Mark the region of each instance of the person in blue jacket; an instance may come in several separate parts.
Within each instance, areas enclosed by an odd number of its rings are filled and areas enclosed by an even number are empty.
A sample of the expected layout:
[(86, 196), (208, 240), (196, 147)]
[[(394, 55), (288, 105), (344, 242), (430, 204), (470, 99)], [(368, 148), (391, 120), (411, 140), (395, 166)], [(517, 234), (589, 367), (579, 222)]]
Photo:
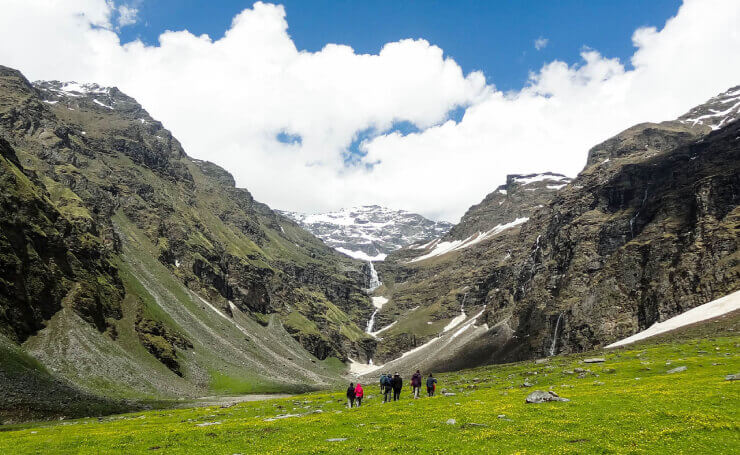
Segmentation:
[(426, 385), (427, 389), (428, 397), (433, 397), (435, 393), (436, 389), (437, 379), (433, 377), (432, 373), (430, 373), (426, 381)]

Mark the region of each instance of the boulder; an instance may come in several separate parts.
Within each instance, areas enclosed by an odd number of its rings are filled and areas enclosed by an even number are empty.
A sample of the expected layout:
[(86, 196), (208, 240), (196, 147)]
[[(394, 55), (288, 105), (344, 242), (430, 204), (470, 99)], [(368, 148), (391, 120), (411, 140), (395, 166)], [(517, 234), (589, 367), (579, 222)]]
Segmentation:
[(446, 422), (447, 425), (454, 425), (456, 424), (456, 420), (451, 418), (450, 420), (449, 418)]
[(547, 402), (558, 401), (567, 402), (571, 400), (561, 397), (556, 393), (552, 391), (545, 391), (537, 390), (527, 395), (525, 402), (529, 404), (530, 403), (542, 403)]
[(740, 380), (740, 373), (736, 373), (738, 374), (730, 374), (726, 375), (725, 380), (730, 381)]

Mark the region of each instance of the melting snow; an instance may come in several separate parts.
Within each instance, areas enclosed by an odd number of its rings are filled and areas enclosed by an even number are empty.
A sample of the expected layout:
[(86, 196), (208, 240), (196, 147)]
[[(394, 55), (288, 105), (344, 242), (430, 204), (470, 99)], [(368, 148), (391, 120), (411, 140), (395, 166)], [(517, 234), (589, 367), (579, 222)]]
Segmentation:
[(570, 180), (569, 178), (558, 175), (544, 174), (539, 174), (529, 177), (514, 177), (514, 182), (524, 185), (527, 185), (531, 183), (548, 180), (563, 180), (565, 179)]
[(374, 365), (371, 363), (367, 364), (358, 362), (350, 358), (349, 357), (350, 365), (350, 373), (358, 376), (370, 373), (381, 368), (384, 365)]
[(454, 328), (464, 321), (467, 317), (464, 311), (461, 314), (452, 319), (443, 329), (443, 332), (446, 332)]
[(662, 322), (656, 323), (647, 329), (629, 337), (606, 346), (606, 348), (612, 348), (622, 346), (685, 326), (691, 324), (720, 316), (740, 309), (740, 290), (736, 292), (694, 308), (674, 317)]
[(59, 102), (58, 101), (58, 100), (53, 101), (45, 100), (43, 102), (48, 104), (53, 105)]
[(395, 321), (393, 322), (387, 326), (380, 329), (374, 332), (369, 333), (374, 336), (377, 336), (378, 334), (387, 330), (394, 326), (397, 322), (398, 321)]
[(372, 302), (374, 306), (378, 309), (381, 309), (386, 302), (390, 301), (386, 298), (381, 296), (376, 296), (378, 297), (372, 297)]
[(351, 250), (341, 247), (337, 247), (336, 250), (344, 254), (353, 258), (370, 262), (377, 261), (383, 261), (387, 256), (386, 254), (380, 253), (374, 256), (371, 256), (363, 251), (357, 251)]
[(93, 99), (93, 102), (99, 105), (108, 109), (113, 110), (114, 108), (110, 106), (103, 103), (96, 99)]
[(566, 184), (562, 184), (560, 185), (546, 185), (547, 189), (559, 190), (568, 185)]
[(488, 231), (475, 234), (463, 240), (446, 241), (437, 243), (432, 250), (426, 254), (408, 261), (409, 263), (421, 261), (429, 258), (439, 256), (454, 251), (460, 250), (481, 242), (486, 239), (494, 236), (510, 228), (526, 222), (530, 218), (525, 217), (518, 218), (511, 222), (502, 225), (498, 225)]
[[(712, 111), (715, 113), (702, 115), (698, 117), (694, 118), (689, 118), (681, 121), (681, 123), (685, 123), (692, 122), (692, 126), (696, 126), (698, 124), (705, 124), (704, 120), (717, 117), (723, 117), (718, 123), (714, 124), (708, 124), (714, 130), (721, 128), (725, 122), (730, 123), (735, 119), (730, 119), (730, 114), (735, 110), (740, 107), (740, 102), (738, 102), (731, 107), (723, 111)], [(734, 99), (722, 101), (725, 103), (731, 101), (736, 101)]]

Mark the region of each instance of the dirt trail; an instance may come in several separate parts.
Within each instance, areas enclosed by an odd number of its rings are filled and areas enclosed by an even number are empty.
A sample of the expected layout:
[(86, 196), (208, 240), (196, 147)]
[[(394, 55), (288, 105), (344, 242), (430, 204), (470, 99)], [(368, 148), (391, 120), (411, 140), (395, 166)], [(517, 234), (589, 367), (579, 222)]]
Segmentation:
[(280, 398), (286, 398), (294, 395), (291, 394), (245, 394), (247, 395), (227, 396), (213, 396), (201, 397), (190, 401), (184, 402), (178, 407), (204, 407), (221, 405), (222, 406), (229, 406), (243, 402), (261, 401)]

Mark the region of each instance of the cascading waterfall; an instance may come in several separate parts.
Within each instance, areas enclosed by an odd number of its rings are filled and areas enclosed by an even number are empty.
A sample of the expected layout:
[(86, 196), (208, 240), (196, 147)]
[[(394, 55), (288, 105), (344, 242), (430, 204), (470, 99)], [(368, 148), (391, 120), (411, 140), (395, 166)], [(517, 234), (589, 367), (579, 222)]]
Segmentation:
[(379, 277), (375, 268), (372, 261), (369, 261), (368, 264), (369, 264), (370, 276), (369, 283), (368, 292), (372, 292), (383, 284), (380, 282)]
[(561, 312), (558, 316), (556, 323), (552, 341), (551, 346), (549, 352), (549, 356), (553, 356), (555, 354), (555, 350), (557, 341), (557, 337), (558, 331), (562, 316)]
[(366, 333), (371, 333), (374, 325), (375, 317), (379, 310), (379, 308), (376, 308), (372, 314), (367, 324), (366, 329)]
[[(369, 260), (368, 264), (369, 268), (369, 286), (367, 289), (368, 292), (372, 292), (382, 285), (382, 283), (379, 279), (378, 273), (374, 267), (373, 262)], [(381, 308), (383, 303), (376, 304), (376, 300), (383, 298), (378, 297), (373, 297), (373, 302), (375, 309), (371, 315), (366, 327), (366, 333), (371, 333), (373, 329), (376, 315)]]

